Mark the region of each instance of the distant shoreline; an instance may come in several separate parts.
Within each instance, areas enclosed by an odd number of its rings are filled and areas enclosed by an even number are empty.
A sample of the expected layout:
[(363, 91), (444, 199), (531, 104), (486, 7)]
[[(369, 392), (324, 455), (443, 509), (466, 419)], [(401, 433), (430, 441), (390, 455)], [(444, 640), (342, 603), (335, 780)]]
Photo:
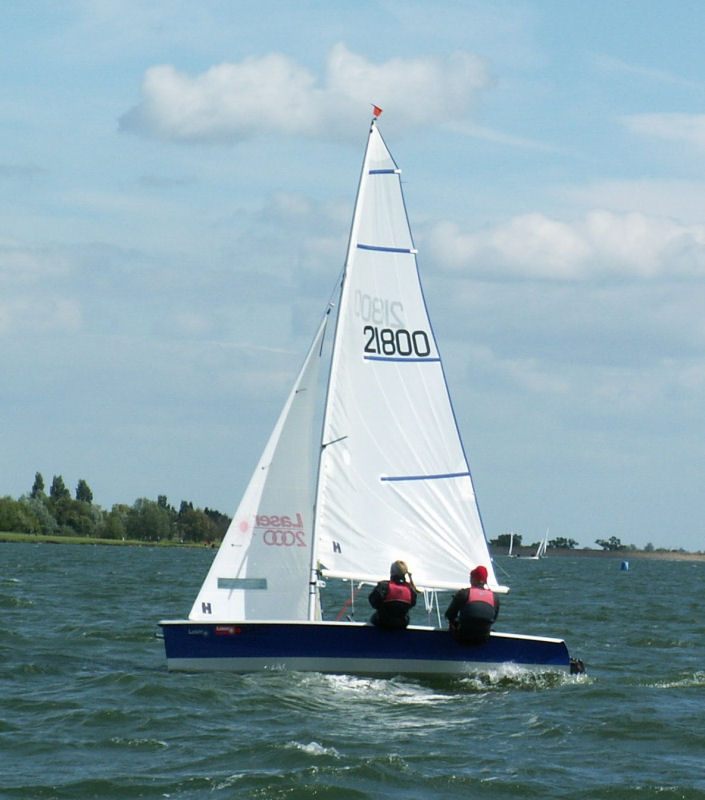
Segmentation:
[(90, 545), (156, 547), (165, 547), (196, 548), (200, 549), (217, 547), (220, 543), (202, 542), (198, 543), (192, 542), (182, 542), (166, 539), (158, 541), (148, 541), (129, 539), (113, 539), (94, 537), (68, 536), (0, 532), (0, 543), (26, 543)]
[[(583, 549), (549, 548), (546, 557), (550, 558), (557, 557), (579, 557), (620, 559), (626, 561), (631, 559), (664, 560), (698, 562), (705, 561), (705, 553), (692, 553), (676, 551), (655, 551), (631, 550), (615, 551), (584, 548)], [(508, 556), (508, 548), (490, 547), (492, 556)], [(530, 550), (525, 553), (520, 553), (518, 558), (526, 558), (534, 552)]]
[[(153, 541), (110, 539), (90, 537), (47, 535), (6, 532), (0, 532), (0, 543), (35, 543), (91, 545), (157, 547), (205, 548), (214, 549), (219, 546), (221, 542), (181, 542), (170, 540)], [(589, 549), (548, 548), (547, 558), (578, 557), (620, 559), (624, 561), (631, 559), (642, 559), (696, 562), (705, 562), (705, 553), (692, 553), (676, 551), (648, 551), (632, 550), (616, 551)], [(490, 547), (492, 557), (500, 556), (505, 558), (508, 554), (508, 548)], [(533, 550), (527, 548), (526, 552), (520, 552), (518, 558), (525, 558), (533, 554)]]

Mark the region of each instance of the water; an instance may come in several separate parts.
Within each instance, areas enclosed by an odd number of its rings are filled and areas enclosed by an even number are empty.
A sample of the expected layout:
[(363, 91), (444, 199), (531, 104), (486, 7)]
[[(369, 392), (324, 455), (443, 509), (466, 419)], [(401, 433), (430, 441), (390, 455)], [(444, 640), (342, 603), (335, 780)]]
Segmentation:
[[(703, 702), (705, 675), (702, 593), (705, 564), (631, 559), (629, 571), (620, 571), (620, 559), (550, 558), (537, 562), (498, 558), (498, 572), (513, 590), (503, 603), (498, 629), (562, 636), (588, 667), (587, 678), (534, 676), (518, 671), (495, 672), (462, 679), (377, 679), (292, 673), (187, 675), (165, 671), (162, 642), (153, 637), (157, 619), (184, 617), (213, 556), (209, 550), (1, 544), (0, 557), (0, 799), (146, 798), (267, 800), (416, 798), (603, 798), (607, 800), (705, 798)], [(369, 614), (360, 602), (357, 617)], [(333, 600), (342, 607), (346, 595)]]

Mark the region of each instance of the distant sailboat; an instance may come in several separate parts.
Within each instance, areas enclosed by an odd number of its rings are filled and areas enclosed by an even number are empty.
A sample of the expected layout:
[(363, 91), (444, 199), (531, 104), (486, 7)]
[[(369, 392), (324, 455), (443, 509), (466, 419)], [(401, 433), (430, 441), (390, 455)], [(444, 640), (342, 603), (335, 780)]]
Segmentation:
[(545, 534), (543, 538), (540, 542), (534, 555), (525, 557), (531, 560), (538, 560), (545, 557), (547, 555), (548, 541), (549, 530), (547, 529)]
[(542, 558), (547, 556), (548, 543), (549, 529), (547, 529), (543, 539), (540, 543), (536, 553), (536, 558)]
[(332, 347), (321, 434), (316, 435), (314, 422), (318, 367), (324, 354), (325, 315), (281, 414), (187, 619), (161, 621), (168, 669), (250, 671), (276, 668), (362, 674), (462, 674), (479, 667), (515, 664), (538, 670), (569, 670), (570, 659), (561, 639), (493, 632), (486, 645), (464, 648), (440, 627), (412, 625), (401, 631), (388, 631), (360, 622), (322, 620), (320, 594), (327, 578), (372, 585), (388, 574), (390, 562), (402, 558), (412, 567), (415, 583), (425, 594), (429, 610), (439, 591), (466, 587), (470, 570), (481, 563), (487, 567), (489, 587), (501, 593), (493, 568), (471, 478), (420, 283), (414, 246), (406, 214), (399, 170), (377, 128), (375, 108), (363, 163), (351, 228)]

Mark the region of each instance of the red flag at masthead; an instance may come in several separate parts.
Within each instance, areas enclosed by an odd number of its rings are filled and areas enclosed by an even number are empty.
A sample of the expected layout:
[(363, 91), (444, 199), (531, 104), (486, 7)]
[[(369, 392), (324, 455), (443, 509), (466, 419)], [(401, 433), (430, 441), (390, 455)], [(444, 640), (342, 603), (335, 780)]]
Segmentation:
[(382, 113), (382, 109), (379, 107), (375, 105), (373, 105), (373, 113), (375, 117), (379, 117)]

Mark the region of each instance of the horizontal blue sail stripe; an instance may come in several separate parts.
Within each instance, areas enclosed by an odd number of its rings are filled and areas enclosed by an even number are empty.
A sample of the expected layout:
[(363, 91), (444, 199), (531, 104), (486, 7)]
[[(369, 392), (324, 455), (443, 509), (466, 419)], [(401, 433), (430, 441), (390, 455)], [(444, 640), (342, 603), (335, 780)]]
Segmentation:
[(379, 480), (389, 482), (411, 481), (428, 480), (438, 480), (463, 477), (470, 477), (469, 471), (464, 472), (439, 474), (402, 476), (390, 477), (381, 477)]
[(398, 253), (412, 254), (416, 253), (416, 250), (409, 248), (400, 248), (380, 246), (366, 245), (358, 243), (357, 246), (358, 249), (374, 251)]
[(408, 357), (394, 356), (396, 357), (388, 356), (363, 356), (364, 360), (378, 361), (397, 362), (417, 363), (420, 362), (440, 362), (440, 357)]
[(372, 169), (374, 170), (369, 170), (368, 174), (372, 175), (381, 174), (398, 174), (398, 170), (392, 169)]

